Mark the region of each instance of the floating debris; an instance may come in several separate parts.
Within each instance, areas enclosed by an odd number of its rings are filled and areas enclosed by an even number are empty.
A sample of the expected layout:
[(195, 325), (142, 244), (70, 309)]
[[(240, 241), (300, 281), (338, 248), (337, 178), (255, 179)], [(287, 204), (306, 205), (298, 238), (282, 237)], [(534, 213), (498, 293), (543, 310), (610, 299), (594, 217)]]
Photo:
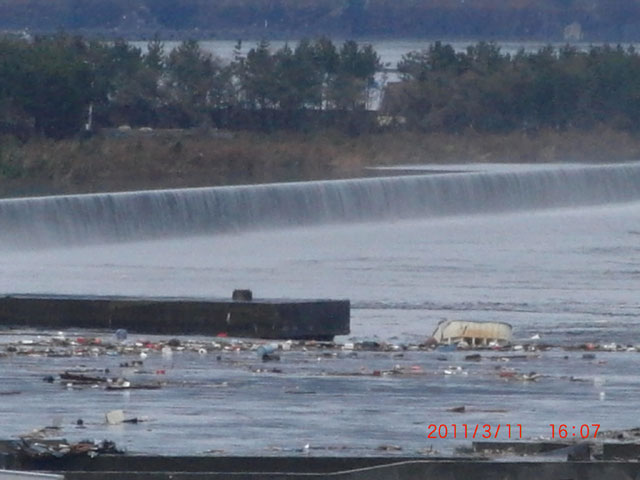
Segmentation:
[(136, 417), (129, 418), (125, 418), (124, 410), (113, 410), (105, 413), (105, 418), (108, 425), (119, 425), (125, 423), (136, 424), (142, 421), (140, 418)]
[(158, 383), (137, 383), (133, 384), (129, 381), (125, 379), (120, 378), (115, 381), (107, 383), (105, 387), (107, 391), (108, 390), (154, 390), (161, 389), (162, 385)]
[(76, 374), (66, 371), (60, 375), (60, 379), (65, 381), (69, 381), (78, 384), (96, 384), (105, 383), (109, 380), (105, 377), (98, 377), (90, 376), (82, 374)]
[(106, 440), (100, 442), (85, 440), (75, 443), (70, 443), (63, 439), (55, 440), (43, 440), (24, 437), (19, 441), (14, 443), (12, 453), (16, 455), (20, 458), (25, 458), (31, 460), (37, 460), (58, 459), (75, 456), (82, 456), (86, 455), (92, 457), (102, 454), (124, 454), (124, 452), (116, 447), (116, 443)]
[(105, 417), (107, 424), (112, 425), (118, 425), (124, 422), (124, 411), (122, 410), (113, 410), (113, 411), (106, 412)]
[[(583, 358), (589, 361), (597, 351), (620, 352), (640, 352), (640, 346), (622, 345), (611, 343), (587, 343), (575, 345), (554, 345), (535, 343), (504, 344), (501, 339), (497, 344), (492, 340), (485, 343), (480, 337), (459, 337), (454, 335), (465, 333), (479, 335), (477, 331), (470, 330), (471, 326), (486, 333), (494, 328), (508, 330), (509, 325), (498, 322), (472, 322), (450, 321), (439, 323), (436, 333), (440, 330), (445, 343), (437, 343), (433, 337), (422, 343), (396, 343), (366, 340), (341, 343), (331, 341), (293, 340), (266, 343), (258, 339), (243, 339), (227, 337), (215, 337), (215, 341), (172, 338), (152, 341), (144, 339), (132, 340), (129, 334), (127, 341), (120, 342), (111, 334), (111, 340), (106, 337), (53, 335), (49, 337), (27, 338), (9, 342), (2, 345), (0, 355), (6, 356), (13, 355), (59, 357), (130, 356), (137, 358), (121, 362), (121, 366), (141, 366), (141, 362), (155, 355), (161, 355), (168, 359), (176, 352), (194, 352), (204, 356), (213, 352), (255, 352), (260, 358), (265, 353), (278, 355), (282, 352), (316, 352), (321, 355), (333, 355), (338, 358), (357, 358), (358, 352), (392, 353), (398, 359), (405, 358), (405, 352), (422, 351), (454, 352), (459, 349), (470, 348), (477, 350), (508, 352), (539, 352), (553, 349), (586, 351)], [(499, 357), (471, 353), (464, 358), (468, 361), (507, 359), (511, 360), (520, 359), (528, 361), (529, 357), (504, 355)], [(443, 355), (437, 359), (448, 359)]]
[(403, 450), (401, 446), (395, 445), (381, 445), (377, 447), (378, 452), (379, 451), (390, 452), (398, 452)]
[(462, 348), (471, 347), (495, 345), (506, 345), (511, 342), (512, 334), (512, 327), (509, 323), (498, 322), (462, 321), (460, 320), (444, 320), (438, 324), (433, 334), (433, 338), (440, 344), (455, 344)]
[(117, 341), (122, 342), (126, 340), (128, 336), (128, 333), (126, 329), (117, 329), (114, 335)]
[(532, 381), (536, 381), (542, 377), (542, 375), (533, 371), (528, 373), (522, 373), (512, 369), (500, 369), (498, 374), (500, 378), (507, 380), (514, 380), (527, 382)]

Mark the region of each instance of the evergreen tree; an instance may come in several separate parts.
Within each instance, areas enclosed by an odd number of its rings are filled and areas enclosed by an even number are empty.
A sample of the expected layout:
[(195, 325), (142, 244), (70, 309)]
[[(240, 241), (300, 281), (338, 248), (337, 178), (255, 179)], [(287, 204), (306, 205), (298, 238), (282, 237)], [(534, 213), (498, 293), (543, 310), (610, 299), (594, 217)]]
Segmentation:
[(208, 111), (213, 108), (219, 108), (227, 105), (230, 87), (228, 72), (222, 68), (220, 61), (216, 59), (209, 53), (202, 50), (197, 41), (188, 40), (183, 42), (169, 54), (167, 61), (167, 68), (168, 82), (167, 89), (173, 103), (177, 106), (181, 107), (190, 118), (192, 123), (207, 121)]

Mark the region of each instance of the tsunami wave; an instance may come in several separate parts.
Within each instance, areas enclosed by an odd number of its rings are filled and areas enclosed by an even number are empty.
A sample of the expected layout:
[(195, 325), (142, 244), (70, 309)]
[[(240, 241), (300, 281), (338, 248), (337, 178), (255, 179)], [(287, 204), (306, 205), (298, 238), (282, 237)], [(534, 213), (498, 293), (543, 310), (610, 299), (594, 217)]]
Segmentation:
[(0, 200), (0, 246), (29, 246), (139, 240), (160, 237), (221, 232), (237, 232), (273, 228), (285, 228), (335, 223), (382, 221), (455, 215), (490, 214), (515, 211), (608, 204), (640, 200), (640, 162), (593, 166), (562, 166), (504, 171), (414, 175), (344, 180), (255, 185), (24, 198)]

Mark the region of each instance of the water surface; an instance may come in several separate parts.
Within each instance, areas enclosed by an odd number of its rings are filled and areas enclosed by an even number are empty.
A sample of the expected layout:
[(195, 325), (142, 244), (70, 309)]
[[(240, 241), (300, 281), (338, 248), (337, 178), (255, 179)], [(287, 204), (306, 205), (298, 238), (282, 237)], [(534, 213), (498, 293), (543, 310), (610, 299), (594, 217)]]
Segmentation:
[[(299, 198), (300, 223), (253, 226), (246, 216), (241, 227), (219, 231), (202, 227), (209, 210), (197, 211), (202, 192), (162, 193), (191, 212), (188, 218), (179, 217), (185, 231), (163, 230), (153, 223), (173, 220), (159, 218), (153, 193), (147, 194), (144, 211), (134, 210), (139, 201), (119, 204), (132, 209), (128, 218), (112, 215), (120, 200), (82, 196), (80, 201), (42, 199), (59, 225), (43, 223), (44, 229), (28, 229), (22, 217), (0, 247), (0, 291), (8, 293), (86, 293), (86, 294), (229, 296), (234, 288), (252, 288), (255, 297), (338, 297), (352, 299), (352, 335), (337, 340), (374, 339), (394, 343), (420, 342), (443, 319), (499, 320), (513, 324), (516, 340), (523, 341), (535, 334), (557, 346), (609, 341), (640, 346), (640, 182), (637, 179), (638, 164), (600, 167), (546, 165), (544, 168), (475, 166), (474, 172), (389, 179), (382, 190), (356, 182), (288, 186), (291, 198), (276, 187), (274, 208), (296, 209), (289, 200)], [(50, 421), (51, 416), (62, 414), (70, 437), (111, 437), (135, 451), (200, 454), (211, 449), (233, 454), (294, 453), (308, 443), (319, 448), (311, 454), (377, 454), (384, 443), (402, 446), (404, 454), (431, 448), (449, 453), (461, 441), (425, 439), (428, 423), (522, 423), (527, 439), (549, 434), (549, 423), (601, 424), (603, 429), (636, 426), (633, 414), (640, 407), (639, 353), (599, 353), (594, 361), (560, 348), (511, 366), (523, 372), (533, 370), (546, 376), (537, 382), (511, 382), (498, 377), (495, 367), (500, 364), (487, 359), (475, 365), (464, 361), (464, 353), (408, 352), (402, 357), (362, 352), (357, 358), (319, 359), (303, 352), (287, 353), (279, 365), (284, 374), (253, 372), (260, 364), (251, 352), (239, 354), (238, 363), (217, 362), (212, 355), (180, 354), (168, 375), (176, 382), (192, 379), (191, 387), (168, 386), (161, 392), (110, 393), (93, 389), (78, 391), (43, 383), (40, 377), (79, 364), (117, 369), (121, 358), (46, 359), (10, 356), (0, 359), (2, 387), (21, 394), (1, 399), (0, 419), (6, 435), (15, 435)], [(100, 237), (100, 229), (83, 230), (87, 211), (106, 215), (106, 223), (134, 217), (139, 229), (122, 228), (122, 238)], [(425, 374), (414, 378), (336, 376), (331, 373), (419, 366)], [(116, 428), (103, 425), (103, 411), (122, 407), (133, 415), (151, 417), (150, 423)], [(225, 199), (244, 212), (258, 188), (238, 187)], [(32, 205), (0, 206), (0, 216), (6, 228), (14, 214), (1, 216), (2, 209), (28, 216)], [(77, 433), (70, 425), (76, 417), (86, 418), (92, 429)], [(449, 407), (464, 404), (472, 407), (469, 414), (449, 413)], [(444, 375), (449, 366), (461, 366), (467, 374)], [(158, 355), (148, 358), (150, 369), (163, 364)], [(288, 394), (293, 387), (309, 392), (307, 395)], [(382, 200), (367, 195), (396, 192)], [(411, 207), (410, 215), (389, 215)]]

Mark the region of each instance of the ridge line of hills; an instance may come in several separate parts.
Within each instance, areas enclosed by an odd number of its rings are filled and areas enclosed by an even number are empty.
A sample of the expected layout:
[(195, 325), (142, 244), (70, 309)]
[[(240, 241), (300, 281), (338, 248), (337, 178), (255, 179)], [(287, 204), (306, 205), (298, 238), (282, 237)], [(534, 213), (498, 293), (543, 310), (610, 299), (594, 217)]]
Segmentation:
[(335, 37), (364, 38), (368, 37), (508, 39), (557, 41), (570, 40), (628, 42), (640, 40), (640, 0), (344, 0), (186, 0), (3, 0), (0, 4), (0, 30), (16, 32), (49, 33), (61, 30), (98, 36), (143, 39), (157, 35), (164, 39), (177, 38), (280, 38), (285, 39), (324, 35)]

